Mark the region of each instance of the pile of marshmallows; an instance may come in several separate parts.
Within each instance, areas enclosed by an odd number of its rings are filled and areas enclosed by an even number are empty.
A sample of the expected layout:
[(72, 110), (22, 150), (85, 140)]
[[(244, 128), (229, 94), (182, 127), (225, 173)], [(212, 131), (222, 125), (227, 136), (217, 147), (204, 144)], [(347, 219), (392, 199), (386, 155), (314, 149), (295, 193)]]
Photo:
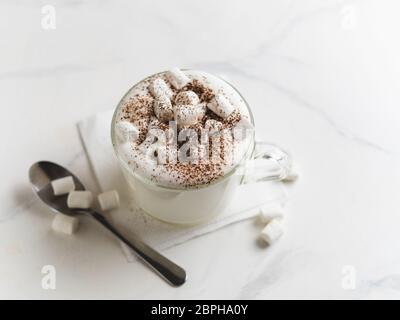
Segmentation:
[[(55, 196), (59, 196), (68, 194), (67, 202), (68, 208), (79, 209), (87, 209), (92, 206), (94, 198), (91, 191), (75, 191), (75, 184), (72, 176), (68, 176), (51, 181), (51, 185)], [(58, 213), (53, 220), (52, 226), (53, 230), (71, 235), (78, 229), (79, 223), (78, 217), (70, 216)], [(102, 193), (97, 196), (98, 203), (103, 211), (111, 210), (119, 207), (119, 195), (117, 191), (114, 190)]]
[[(216, 94), (208, 104), (200, 103), (200, 99), (194, 91), (183, 91), (178, 93), (175, 98), (175, 106), (173, 106), (171, 100), (173, 96), (173, 92), (164, 80), (158, 77), (150, 83), (148, 88), (152, 96), (155, 98), (153, 106), (155, 115), (161, 122), (176, 121), (178, 127), (183, 127), (193, 125), (197, 123), (204, 117), (207, 108), (212, 111), (221, 118), (226, 118), (234, 112), (235, 108), (223, 94)], [(121, 142), (134, 141), (138, 138), (139, 130), (131, 123), (127, 121), (122, 121), (116, 124), (116, 133)], [(175, 89), (179, 90), (186, 86), (191, 80), (179, 68), (174, 68), (166, 72), (166, 77), (169, 82)], [(242, 118), (237, 125), (239, 129), (252, 129), (253, 127), (250, 121), (246, 118)], [(209, 119), (204, 126), (210, 131), (213, 129), (218, 130), (221, 123), (215, 120)]]
[(264, 224), (264, 228), (262, 230), (260, 234), (260, 239), (270, 245), (271, 245), (275, 242), (283, 235), (284, 229), (283, 225), (284, 211), (281, 205), (277, 204), (278, 205), (268, 205), (261, 207), (260, 212), (258, 216), (260, 223)]
[[(174, 120), (177, 122), (178, 126), (189, 126), (197, 123), (205, 114), (207, 106), (212, 111), (222, 118), (228, 117), (234, 110), (234, 108), (230, 102), (221, 94), (216, 95), (207, 105), (200, 103), (199, 97), (192, 91), (185, 91), (178, 93), (175, 99), (175, 109), (172, 105), (171, 100), (173, 93), (163, 79), (157, 77), (149, 86), (149, 90), (155, 99), (154, 106), (154, 111), (158, 119), (163, 122)], [(179, 90), (186, 86), (191, 81), (179, 68), (174, 68), (166, 72), (166, 77), (170, 83), (175, 89)]]

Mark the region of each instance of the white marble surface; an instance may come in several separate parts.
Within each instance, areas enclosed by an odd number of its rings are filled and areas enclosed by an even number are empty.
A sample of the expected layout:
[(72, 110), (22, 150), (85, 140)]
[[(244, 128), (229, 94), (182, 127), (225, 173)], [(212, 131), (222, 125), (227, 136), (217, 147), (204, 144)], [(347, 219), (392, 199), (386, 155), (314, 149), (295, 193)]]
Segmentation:
[[(335, 1), (306, 0), (260, 1), (138, 1), (84, 0), (44, 1), (5, 0), (0, 3), (0, 93), (2, 116), (0, 131), (2, 150), (0, 195), (0, 298), (212, 298), (400, 298), (400, 220), (398, 198), (400, 187), (399, 145), (400, 127), (400, 44), (398, 40), (400, 3), (395, 0)], [(258, 133), (262, 138), (280, 145), (291, 151), (302, 170), (302, 177), (290, 190), (291, 201), (287, 209), (289, 218), (285, 237), (273, 247), (264, 249), (256, 245), (257, 227), (251, 222), (239, 224), (170, 249), (165, 253), (187, 268), (190, 278), (183, 288), (171, 288), (140, 263), (128, 264), (114, 239), (90, 220), (82, 220), (81, 231), (70, 239), (50, 232), (52, 213), (32, 195), (27, 179), (27, 170), (31, 163), (40, 159), (49, 159), (69, 166), (95, 191), (96, 185), (80, 143), (75, 124), (80, 119), (114, 106), (129, 86), (147, 75), (172, 66), (200, 68), (224, 76), (237, 86), (250, 103), (255, 113)], [(41, 289), (41, 267), (50, 264), (57, 267), (57, 290)], [(56, 30), (43, 30), (41, 9), (47, 3), (56, 9)], [(356, 285), (353, 291), (343, 287), (343, 268), (350, 264), (356, 272)]]

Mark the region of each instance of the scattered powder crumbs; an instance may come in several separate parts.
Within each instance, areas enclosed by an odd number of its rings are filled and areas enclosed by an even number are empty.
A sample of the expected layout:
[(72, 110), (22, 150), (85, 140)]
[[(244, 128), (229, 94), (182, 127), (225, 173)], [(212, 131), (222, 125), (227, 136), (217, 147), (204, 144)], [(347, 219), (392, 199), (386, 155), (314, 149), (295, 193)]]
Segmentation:
[(211, 101), (214, 96), (214, 94), (212, 90), (196, 79), (194, 79), (187, 85), (183, 88), (183, 91), (189, 90), (195, 92), (199, 97), (201, 102), (203, 102), (207, 103)]
[[(173, 93), (171, 100), (174, 102), (177, 94), (184, 91), (192, 91), (196, 93), (204, 106), (214, 98), (215, 94), (212, 89), (207, 86), (206, 78), (201, 81), (194, 79), (179, 91), (169, 84), (168, 80), (164, 74), (159, 74), (150, 77), (138, 84), (141, 89), (141, 94), (135, 94), (122, 106), (120, 120), (130, 121), (139, 129), (139, 136), (138, 143), (133, 147), (135, 153), (139, 153), (138, 147), (145, 139), (150, 126), (165, 131), (169, 130), (169, 125), (160, 121), (154, 121), (155, 114), (153, 108), (154, 99), (147, 89), (148, 85), (156, 78), (160, 78), (164, 80), (170, 88)], [(227, 140), (222, 136), (218, 147), (220, 151), (219, 160), (211, 159), (213, 155), (213, 144), (209, 142), (208, 156), (210, 161), (195, 163), (169, 163), (162, 165), (174, 180), (173, 182), (179, 184), (184, 187), (195, 187), (211, 183), (224, 175), (224, 167), (226, 163), (226, 159), (224, 159), (225, 142), (233, 144), (232, 138)], [(202, 119), (194, 125), (179, 128), (177, 134), (182, 130), (192, 129), (195, 130), (199, 138), (205, 126), (205, 122), (210, 119), (216, 120), (222, 123), (222, 130), (231, 130), (241, 118), (240, 112), (236, 109), (228, 118), (224, 119), (205, 107), (205, 113)], [(151, 176), (149, 176), (150, 180), (157, 182), (158, 178), (153, 167)], [(137, 168), (136, 160), (127, 162), (128, 164)], [(186, 141), (178, 142), (178, 148), (183, 145)], [(134, 159), (138, 156), (134, 154)]]
[(143, 142), (147, 134), (151, 116), (154, 115), (153, 106), (153, 99), (150, 95), (140, 96), (138, 95), (129, 100), (122, 108), (121, 113), (121, 120), (129, 121), (137, 127), (139, 131), (139, 136), (138, 143)]
[(207, 184), (212, 182), (222, 176), (223, 176), (223, 172), (222, 168), (220, 164), (209, 163), (203, 164), (184, 164), (178, 163), (176, 164), (166, 164), (165, 166), (167, 170), (174, 174), (179, 180), (182, 186), (186, 187), (190, 187)]
[(230, 129), (234, 127), (241, 119), (241, 115), (239, 111), (236, 109), (234, 112), (225, 119), (223, 121), (223, 125), (224, 129)]

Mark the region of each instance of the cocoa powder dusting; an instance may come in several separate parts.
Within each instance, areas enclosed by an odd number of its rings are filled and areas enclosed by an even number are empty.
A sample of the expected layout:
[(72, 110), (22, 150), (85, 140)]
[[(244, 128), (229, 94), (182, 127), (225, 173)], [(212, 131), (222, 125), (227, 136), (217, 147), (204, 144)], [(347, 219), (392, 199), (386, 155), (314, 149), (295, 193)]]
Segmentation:
[(207, 103), (211, 101), (214, 96), (214, 94), (212, 90), (206, 86), (196, 79), (194, 79), (187, 85), (182, 89), (184, 90), (188, 90), (192, 91), (196, 93), (200, 99), (201, 102), (203, 102)]
[[(190, 187), (208, 184), (223, 176), (224, 172), (223, 168), (226, 163), (224, 142), (230, 142), (231, 137), (227, 140), (221, 135), (220, 143), (216, 145), (209, 143), (207, 152), (208, 159), (199, 163), (172, 163), (168, 161), (164, 166), (165, 170), (175, 177), (177, 183), (185, 187)], [(149, 125), (167, 132), (169, 125), (160, 121), (154, 121), (155, 114), (153, 108), (154, 99), (148, 91), (147, 94), (135, 95), (122, 106), (120, 120), (130, 121), (138, 128), (139, 132), (138, 142), (135, 148), (138, 153), (138, 147), (145, 139), (149, 129)], [(205, 107), (205, 114), (199, 122), (193, 125), (177, 129), (178, 137), (181, 130), (193, 129), (197, 133), (199, 146), (202, 143), (200, 139), (207, 120), (211, 119), (219, 121), (222, 125), (222, 130), (230, 130), (241, 120), (241, 114), (237, 109), (226, 119), (221, 118), (209, 109)], [(190, 83), (180, 90), (176, 89), (170, 85), (164, 75), (158, 75), (147, 79), (143, 86), (145, 88), (157, 77), (162, 78), (168, 85), (173, 93), (171, 101), (175, 101), (176, 95), (183, 91), (192, 91), (198, 95), (200, 102), (205, 105), (213, 99), (215, 95), (212, 89), (208, 87), (203, 83), (196, 79), (192, 79)], [(213, 161), (213, 148), (215, 153), (219, 148), (220, 153), (217, 157), (217, 161)], [(186, 141), (177, 141), (178, 147), (182, 146)], [(150, 179), (157, 181), (157, 177), (153, 174)], [(171, 147), (167, 144), (167, 151)]]
[(150, 120), (151, 116), (154, 115), (153, 107), (153, 103), (154, 99), (150, 96), (146, 95), (147, 96), (135, 96), (125, 104), (123, 106), (121, 112), (121, 120), (128, 121), (132, 123), (137, 127), (139, 131), (139, 135), (138, 142), (139, 144), (144, 141), (148, 131), (148, 127)]

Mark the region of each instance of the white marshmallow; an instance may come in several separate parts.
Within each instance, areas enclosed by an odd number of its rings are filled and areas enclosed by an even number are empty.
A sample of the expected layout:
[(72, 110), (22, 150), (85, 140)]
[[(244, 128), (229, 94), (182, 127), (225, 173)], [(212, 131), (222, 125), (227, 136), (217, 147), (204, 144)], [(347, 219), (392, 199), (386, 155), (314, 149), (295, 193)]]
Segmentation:
[(132, 142), (136, 141), (139, 135), (139, 130), (131, 123), (127, 121), (121, 121), (116, 124), (115, 128), (116, 130), (116, 134), (118, 138), (121, 143), (128, 142)]
[(266, 204), (260, 208), (259, 217), (260, 222), (265, 223), (269, 223), (271, 220), (276, 219), (282, 219), (284, 215), (284, 211), (281, 205), (279, 204)]
[(174, 117), (177, 124), (180, 127), (193, 125), (197, 123), (204, 117), (205, 113), (205, 107), (200, 104), (196, 106), (190, 105), (180, 105), (176, 106), (174, 113)]
[(170, 99), (172, 98), (173, 94), (172, 90), (169, 87), (165, 82), (164, 80), (160, 78), (156, 78), (153, 82), (152, 81), (148, 87), (148, 88), (150, 92), (153, 96), (154, 98), (158, 98), (162, 96), (164, 96)]
[(79, 220), (78, 218), (74, 216), (70, 216), (59, 213), (57, 213), (53, 220), (52, 225), (52, 229), (58, 232), (59, 232), (70, 235), (76, 232), (78, 228), (79, 224)]
[(165, 122), (172, 121), (174, 118), (174, 113), (173, 109), (172, 104), (169, 98), (165, 96), (160, 96), (154, 100), (153, 106), (155, 114), (157, 117), (161, 122)]
[(207, 107), (212, 111), (219, 116), (223, 118), (227, 118), (234, 110), (235, 109), (234, 107), (223, 94), (217, 94), (207, 105)]
[(289, 172), (289, 174), (281, 181), (287, 182), (291, 182), (296, 181), (299, 177), (299, 172), (297, 166), (292, 166)]
[(205, 129), (208, 130), (208, 134), (211, 136), (222, 133), (222, 127), (223, 127), (222, 123), (216, 120), (212, 119), (208, 119), (205, 123)]
[(240, 121), (236, 123), (232, 130), (233, 131), (233, 135), (236, 140), (241, 141), (248, 137), (252, 135), (254, 131), (254, 127), (253, 125), (248, 118), (242, 116)]
[(115, 190), (110, 190), (112, 191), (105, 192), (98, 195), (97, 198), (101, 208), (104, 211), (110, 210), (118, 208), (120, 204), (119, 195), (117, 191)]
[(271, 245), (275, 242), (283, 235), (284, 231), (283, 227), (280, 220), (278, 219), (273, 219), (268, 223), (266, 227), (261, 231), (260, 238), (266, 242)]
[(180, 105), (196, 105), (200, 103), (200, 100), (196, 93), (192, 91), (184, 91), (179, 93), (178, 93), (176, 97), (175, 98), (175, 104)]
[(75, 186), (74, 181), (72, 176), (69, 176), (61, 178), (51, 181), (51, 185), (53, 189), (54, 195), (58, 196), (61, 195), (67, 194), (72, 191), (75, 190)]
[(168, 71), (167, 70), (166, 76), (170, 83), (177, 89), (181, 89), (185, 86), (190, 82), (190, 78), (189, 78), (178, 68), (174, 68)]
[(93, 201), (93, 196), (91, 192), (89, 191), (73, 191), (69, 193), (67, 200), (67, 204), (69, 208), (78, 208), (85, 209), (90, 208), (91, 205)]

